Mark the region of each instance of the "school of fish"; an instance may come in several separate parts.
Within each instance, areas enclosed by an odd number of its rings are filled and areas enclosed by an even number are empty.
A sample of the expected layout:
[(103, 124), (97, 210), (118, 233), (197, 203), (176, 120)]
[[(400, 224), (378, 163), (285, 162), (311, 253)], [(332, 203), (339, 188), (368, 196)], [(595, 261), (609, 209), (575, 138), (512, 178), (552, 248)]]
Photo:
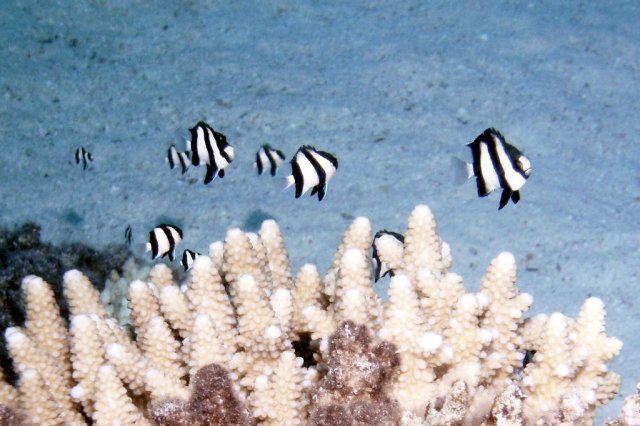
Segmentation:
[[(471, 152), (471, 162), (461, 162), (466, 180), (475, 177), (478, 197), (485, 197), (497, 190), (502, 189), (498, 210), (502, 209), (511, 201), (515, 204), (520, 201), (520, 191), (532, 173), (531, 162), (519, 149), (508, 143), (502, 134), (494, 128), (488, 128), (467, 145)], [(204, 185), (209, 184), (217, 177), (224, 178), (225, 172), (235, 158), (235, 150), (229, 143), (225, 135), (217, 131), (204, 121), (200, 121), (189, 130), (191, 138), (185, 142), (185, 151), (178, 151), (173, 143), (167, 150), (166, 159), (171, 169), (180, 168), (183, 175), (192, 166), (205, 165)], [(325, 198), (329, 182), (338, 170), (338, 161), (335, 155), (308, 145), (303, 145), (297, 149), (290, 162), (291, 174), (286, 177), (286, 188), (294, 186), (296, 199), (310, 191), (311, 196), (317, 195), (319, 202)], [(175, 250), (183, 238), (183, 232), (179, 227), (169, 224), (160, 224), (150, 231), (145, 251), (151, 251), (152, 260), (168, 257), (171, 262), (175, 259)], [(379, 259), (377, 245), (384, 238), (388, 243), (403, 244), (405, 238), (400, 233), (384, 230), (377, 232), (372, 243), (372, 253), (371, 262), (376, 282), (384, 276), (393, 276), (393, 271)], [(256, 152), (254, 165), (259, 175), (268, 170), (271, 176), (276, 176), (279, 167), (284, 163), (286, 156), (282, 151), (263, 143)], [(76, 164), (82, 164), (85, 171), (94, 159), (92, 154), (82, 146), (76, 149), (74, 156)], [(185, 248), (180, 263), (186, 272), (200, 253)], [(125, 240), (130, 247), (132, 239), (132, 230), (130, 224), (125, 231)]]

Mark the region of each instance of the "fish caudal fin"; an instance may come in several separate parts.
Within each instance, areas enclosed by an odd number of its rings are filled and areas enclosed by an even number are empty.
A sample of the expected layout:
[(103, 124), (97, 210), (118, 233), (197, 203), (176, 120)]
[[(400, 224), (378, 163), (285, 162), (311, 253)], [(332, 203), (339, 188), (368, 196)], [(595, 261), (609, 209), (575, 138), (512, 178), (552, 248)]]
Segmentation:
[(452, 182), (457, 186), (464, 184), (467, 180), (474, 176), (473, 168), (472, 164), (466, 162), (457, 157), (451, 157), (451, 174)]
[(295, 179), (293, 175), (290, 175), (285, 178), (284, 177), (285, 184), (286, 186), (282, 189), (284, 190), (290, 187), (295, 184)]

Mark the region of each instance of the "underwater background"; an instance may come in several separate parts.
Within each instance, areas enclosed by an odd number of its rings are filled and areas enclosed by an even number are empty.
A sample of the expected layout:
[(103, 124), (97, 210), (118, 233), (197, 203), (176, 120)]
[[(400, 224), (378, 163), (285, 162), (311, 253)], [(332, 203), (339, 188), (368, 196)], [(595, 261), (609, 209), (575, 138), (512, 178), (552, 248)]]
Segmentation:
[[(134, 254), (142, 257), (149, 230), (161, 222), (172, 222), (184, 230), (183, 248), (204, 252), (232, 226), (255, 231), (266, 217), (279, 221), (294, 270), (311, 261), (326, 271), (345, 229), (356, 216), (368, 216), (374, 228), (404, 232), (406, 218), (416, 204), (428, 204), (438, 220), (440, 236), (452, 246), (453, 270), (463, 276), (467, 288), (475, 291), (491, 259), (504, 250), (513, 252), (519, 265), (518, 287), (535, 298), (528, 315), (558, 311), (574, 318), (587, 296), (601, 297), (608, 312), (607, 333), (626, 343), (610, 369), (622, 375), (621, 395), (599, 410), (597, 423), (619, 411), (623, 397), (632, 393), (640, 378), (639, 317), (640, 222), (640, 3), (633, 1), (604, 2), (292, 1), (21, 1), (5, 0), (0, 5), (0, 226), (14, 226), (30, 220), (40, 224), (43, 240), (56, 244), (77, 241), (99, 248), (124, 241), (125, 227), (132, 226)], [(531, 160), (534, 172), (521, 191), (521, 202), (498, 211), (499, 193), (478, 199), (474, 182), (454, 183), (450, 159), (468, 155), (466, 145), (488, 127), (496, 127)], [(337, 155), (339, 167), (322, 202), (307, 196), (294, 200), (293, 189), (282, 190), (290, 165), (281, 166), (278, 177), (258, 176), (253, 166), (255, 152), (264, 142), (284, 151), (289, 159), (300, 145), (308, 144)], [(193, 124), (202, 119), (227, 136), (237, 155), (223, 178), (203, 186), (204, 168), (192, 168), (184, 175), (169, 169), (164, 157), (171, 143), (181, 148)], [(76, 147), (84, 146), (95, 158), (86, 170), (73, 162)], [(382, 279), (375, 287), (383, 295), (389, 279)]]

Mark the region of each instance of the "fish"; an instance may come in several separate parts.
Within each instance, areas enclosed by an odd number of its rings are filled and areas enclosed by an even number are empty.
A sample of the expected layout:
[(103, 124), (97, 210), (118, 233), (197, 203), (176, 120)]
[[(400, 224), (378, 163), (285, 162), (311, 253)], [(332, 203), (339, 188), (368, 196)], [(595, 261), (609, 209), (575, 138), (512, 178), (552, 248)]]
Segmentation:
[(130, 248), (132, 241), (132, 230), (131, 225), (128, 225), (125, 230), (124, 235), (125, 241)]
[(324, 151), (320, 151), (312, 146), (304, 145), (298, 149), (296, 153), (290, 162), (292, 169), (292, 174), (287, 177), (287, 188), (295, 184), (295, 198), (298, 198), (311, 189), (311, 196), (317, 194), (319, 201), (323, 200), (326, 194), (328, 183), (338, 169), (338, 159), (332, 154)]
[(257, 169), (259, 175), (261, 175), (265, 169), (268, 163), (270, 167), (270, 172), (271, 176), (275, 176), (277, 171), (278, 166), (284, 161), (286, 157), (282, 151), (273, 148), (268, 144), (264, 144), (259, 149), (256, 154), (256, 160), (254, 164)]
[(149, 242), (146, 243), (146, 251), (152, 251), (152, 260), (162, 257), (168, 256), (170, 261), (173, 261), (175, 257), (175, 248), (182, 241), (183, 233), (179, 227), (165, 224), (161, 224), (154, 228), (149, 234)]
[(178, 152), (175, 146), (171, 145), (167, 152), (167, 160), (172, 171), (179, 163), (182, 169), (182, 174), (185, 174), (187, 170), (191, 164), (190, 155), (189, 151), (182, 152)]
[(182, 259), (180, 263), (184, 269), (185, 272), (189, 270), (192, 266), (192, 265), (196, 258), (200, 257), (200, 253), (198, 253), (188, 249), (185, 249), (183, 253)]
[(479, 197), (485, 197), (499, 188), (503, 189), (499, 206), (499, 210), (506, 206), (510, 200), (516, 205), (520, 199), (520, 190), (532, 173), (532, 169), (530, 161), (519, 149), (508, 143), (500, 132), (493, 128), (488, 128), (471, 143), (467, 145), (471, 150), (472, 162), (466, 164), (467, 179), (476, 176), (477, 192)]
[(533, 359), (537, 351), (535, 350), (526, 350), (524, 356), (523, 355), (522, 369), (526, 368), (528, 364), (532, 363), (535, 361)]
[(387, 275), (394, 277), (394, 271), (389, 268), (385, 263), (381, 261), (379, 257), (377, 245), (381, 237), (386, 236), (393, 239), (393, 241), (402, 246), (404, 243), (404, 236), (401, 234), (396, 232), (385, 230), (380, 230), (375, 234), (372, 246), (372, 255), (371, 262), (374, 275), (374, 282), (377, 282), (381, 278)]
[(194, 166), (198, 166), (203, 162), (207, 169), (205, 177), (204, 184), (209, 184), (217, 175), (222, 179), (225, 175), (224, 169), (234, 160), (234, 148), (228, 143), (225, 135), (216, 131), (204, 121), (200, 121), (194, 127), (190, 129), (191, 136), (191, 140), (187, 142), (188, 150), (191, 151), (191, 162)]
[(93, 157), (91, 153), (87, 151), (82, 145), (75, 150), (75, 160), (76, 164), (80, 164), (81, 161), (83, 164), (83, 170), (87, 169), (89, 163), (93, 161)]

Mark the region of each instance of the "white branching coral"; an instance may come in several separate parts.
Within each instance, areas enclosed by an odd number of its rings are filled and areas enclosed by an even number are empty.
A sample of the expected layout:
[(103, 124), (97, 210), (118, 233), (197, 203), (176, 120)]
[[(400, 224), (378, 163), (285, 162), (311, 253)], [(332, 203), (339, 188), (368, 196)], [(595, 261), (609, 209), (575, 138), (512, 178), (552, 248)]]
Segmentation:
[[(265, 221), (257, 235), (230, 228), (224, 242), (211, 243), (208, 255), (197, 257), (184, 283), (177, 283), (166, 264), (154, 265), (145, 281), (131, 281), (127, 292), (131, 324), (118, 324), (102, 306), (98, 292), (79, 270), (68, 271), (64, 277), (64, 292), (71, 312), (67, 330), (48, 284), (36, 276), (27, 276), (22, 283), (27, 313), (26, 327), (5, 330), (7, 346), (19, 378), (16, 388), (0, 377), (0, 421), (4, 424), (82, 425), (89, 419), (91, 424), (172, 425), (464, 425), (590, 424), (596, 408), (615, 396), (621, 379), (607, 369), (607, 364), (620, 350), (622, 342), (606, 335), (604, 303), (596, 298), (587, 299), (575, 320), (558, 313), (524, 318), (534, 299), (516, 288), (516, 261), (511, 253), (501, 253), (492, 261), (476, 293), (467, 292), (460, 276), (450, 271), (452, 261), (449, 246), (438, 237), (435, 218), (427, 206), (417, 206), (410, 215), (403, 240), (385, 234), (376, 240), (376, 252), (391, 272), (387, 304), (372, 290), (369, 251), (372, 241), (371, 223), (364, 217), (356, 218), (346, 233), (324, 278), (313, 264), (305, 264), (293, 278), (284, 242), (276, 221)], [(619, 419), (609, 421), (610, 425), (637, 425), (639, 400), (637, 395), (628, 399)]]

